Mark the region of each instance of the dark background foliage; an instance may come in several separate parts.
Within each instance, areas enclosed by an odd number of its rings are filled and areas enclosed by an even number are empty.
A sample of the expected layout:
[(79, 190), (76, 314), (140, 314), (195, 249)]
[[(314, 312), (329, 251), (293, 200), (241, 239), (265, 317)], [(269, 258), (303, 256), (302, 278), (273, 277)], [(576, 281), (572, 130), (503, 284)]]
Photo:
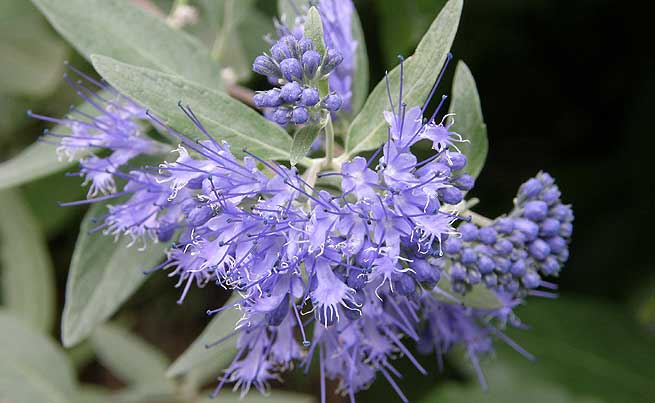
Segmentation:
[[(564, 384), (564, 391), (592, 397), (597, 390), (601, 401), (649, 401), (655, 391), (635, 374), (654, 373), (646, 358), (655, 354), (652, 343), (637, 346), (640, 338), (652, 338), (655, 327), (655, 259), (649, 248), (655, 223), (653, 210), (654, 182), (651, 164), (652, 108), (655, 97), (655, 73), (650, 16), (642, 10), (630, 10), (619, 0), (467, 0), (453, 51), (455, 60), (466, 60), (476, 79), (489, 134), (489, 157), (472, 195), (483, 200), (477, 210), (492, 218), (509, 210), (518, 185), (542, 169), (556, 177), (565, 201), (573, 204), (576, 220), (570, 259), (559, 280), (562, 298), (556, 302), (537, 303), (517, 312), (533, 326), (532, 336), (514, 336), (543, 359), (532, 367), (513, 359), (502, 361), (490, 370), (491, 385), (527, 393), (517, 400), (501, 399), (496, 401), (527, 401), (530, 392), (547, 401), (570, 401), (545, 397)], [(193, 293), (181, 308), (174, 304), (178, 294), (169, 278), (155, 275), (119, 314), (119, 318), (173, 357), (185, 349), (207, 322), (204, 311), (226, 298), (219, 290), (207, 289)], [(355, 0), (367, 40), (372, 84), (397, 63), (397, 54), (409, 55), (445, 1), (441, 0)], [(59, 174), (22, 187), (22, 191), (47, 234), (56, 269), (59, 294), (57, 311), (61, 311), (66, 275), (83, 210), (75, 207), (62, 211), (54, 202), (82, 197), (77, 178), (64, 178)], [(2, 95), (0, 130), (1, 157), (5, 158), (34, 140), (42, 127), (22, 115), (28, 107), (50, 115), (61, 115), (74, 98), (62, 83), (51, 97), (35, 99)], [(481, 401), (466, 365), (453, 358), (442, 376), (421, 377), (406, 364), (397, 364), (407, 378), (401, 383), (413, 400), (452, 402)], [(119, 384), (93, 360), (83, 366), (82, 379), (110, 385)], [(450, 389), (451, 394), (430, 395), (436, 383), (448, 379), (473, 386), (474, 392)], [(380, 380), (360, 400), (376, 401), (394, 392)], [(293, 377), (283, 386), (316, 392), (317, 382)], [(259, 9), (273, 15), (276, 1), (258, 0)], [(494, 369), (523, 380), (512, 384), (493, 375)], [(600, 384), (609, 379), (624, 385), (626, 389), (606, 390)], [(448, 93), (455, 63), (446, 74), (441, 91)], [(82, 68), (86, 63), (71, 50), (67, 58)], [(551, 382), (530, 388), (526, 376)], [(248, 86), (261, 89), (266, 84), (253, 80)], [(519, 355), (502, 349), (498, 355)], [(427, 367), (435, 375), (436, 363)]]

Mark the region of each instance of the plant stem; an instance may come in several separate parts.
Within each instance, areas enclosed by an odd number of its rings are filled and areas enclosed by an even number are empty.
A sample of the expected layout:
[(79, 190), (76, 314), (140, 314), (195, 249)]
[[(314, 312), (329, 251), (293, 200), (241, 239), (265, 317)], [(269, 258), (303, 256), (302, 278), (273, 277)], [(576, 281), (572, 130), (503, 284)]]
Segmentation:
[(493, 220), (490, 219), (474, 212), (470, 210), (467, 210), (466, 213), (471, 216), (472, 222), (482, 227), (488, 226), (492, 224)]
[(330, 114), (328, 118), (327, 124), (325, 128), (326, 132), (326, 157), (325, 161), (326, 163), (326, 167), (332, 167), (333, 163), (334, 151), (334, 130)]

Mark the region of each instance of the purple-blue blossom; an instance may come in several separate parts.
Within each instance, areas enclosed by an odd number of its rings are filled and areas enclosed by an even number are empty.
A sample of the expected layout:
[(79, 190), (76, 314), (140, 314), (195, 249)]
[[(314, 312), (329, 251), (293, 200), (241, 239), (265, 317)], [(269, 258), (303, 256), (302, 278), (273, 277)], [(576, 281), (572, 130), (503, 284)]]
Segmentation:
[[(82, 160), (83, 171), (92, 182), (96, 172), (105, 194), (82, 202), (109, 201), (107, 214), (98, 218), (96, 230), (115, 237), (126, 236), (142, 248), (156, 242), (171, 242), (164, 262), (150, 271), (166, 271), (178, 280), (181, 304), (192, 288), (214, 285), (238, 292), (239, 298), (233, 305), (208, 311), (213, 315), (225, 309), (238, 309), (242, 315), (231, 336), (237, 339), (237, 353), (220, 378), (214, 395), (230, 383), (244, 395), (254, 388), (264, 394), (281, 373), (296, 366), (306, 369), (317, 359), (323, 386), (326, 378), (337, 381), (337, 392), (355, 401), (355, 394), (380, 379), (390, 384), (402, 401), (407, 402), (393, 361), (404, 356), (421, 375), (428, 373), (409, 349), (413, 343), (421, 353), (434, 353), (439, 363), (452, 348), (461, 345), (485, 385), (478, 359), (492, 352), (494, 339), (502, 340), (527, 357), (532, 357), (501, 332), (505, 326), (521, 326), (513, 310), (528, 296), (552, 297), (555, 286), (544, 278), (558, 274), (567, 258), (573, 218), (571, 207), (561, 203), (559, 190), (548, 173), (540, 173), (520, 187), (512, 212), (489, 222), (467, 212), (463, 197), (474, 185), (474, 178), (464, 172), (468, 160), (455, 144), (466, 140), (451, 129), (456, 116), (448, 116), (435, 123), (442, 104), (428, 117), (424, 106), (405, 105), (403, 95), (403, 61), (397, 95), (389, 88), (389, 110), (377, 118), (388, 124), (387, 139), (371, 157), (357, 156), (330, 171), (321, 172), (316, 179), (337, 178), (338, 187), (329, 190), (303, 178), (299, 169), (263, 159), (243, 149), (239, 158), (226, 142), (215, 139), (189, 107), (179, 107), (206, 138), (197, 142), (169, 127), (155, 115), (108, 101), (99, 118), (52, 120), (72, 126), (71, 140), (84, 149), (109, 149), (110, 158), (128, 144), (135, 144), (134, 156), (159, 151), (164, 146), (143, 135), (138, 128), (150, 122), (178, 141), (171, 158), (155, 166), (134, 167), (119, 158), (111, 169), (101, 168), (103, 159), (93, 155)], [(275, 98), (275, 115), (288, 110), (287, 121), (306, 106), (288, 106), (288, 99), (311, 103), (315, 94), (296, 80), (298, 74), (290, 64), (279, 72), (282, 87), (258, 95), (261, 99)], [(461, 296), (478, 288), (483, 286), (501, 303), (499, 308), (475, 308), (463, 305)], [(291, 36), (271, 48), (271, 53), (288, 55), (311, 50), (311, 42)], [(414, 146), (421, 141), (434, 151), (424, 159), (414, 153)], [(116, 177), (126, 184), (120, 188), (103, 183)], [(100, 96), (82, 92), (88, 101)]]
[(268, 77), (269, 81), (279, 86), (270, 90), (257, 92), (254, 97), (254, 103), (258, 108), (267, 109), (272, 120), (281, 125), (285, 125), (290, 122), (294, 124), (304, 124), (311, 120), (315, 122), (321, 118), (322, 110), (334, 112), (340, 109), (342, 104), (342, 98), (335, 90), (321, 96), (319, 92), (319, 81), (327, 79), (332, 71), (342, 62), (343, 58), (337, 50), (328, 48), (323, 55), (315, 50), (315, 45), (312, 40), (287, 29), (283, 26), (279, 26), (280, 39), (273, 43), (269, 53), (258, 56), (253, 63), (253, 70), (257, 73)]

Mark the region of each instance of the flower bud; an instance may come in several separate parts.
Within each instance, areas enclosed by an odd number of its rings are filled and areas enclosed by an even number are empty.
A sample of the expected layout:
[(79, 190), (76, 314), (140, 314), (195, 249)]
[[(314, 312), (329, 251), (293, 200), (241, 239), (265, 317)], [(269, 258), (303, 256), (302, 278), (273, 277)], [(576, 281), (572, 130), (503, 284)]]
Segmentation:
[(324, 104), (329, 111), (334, 112), (339, 110), (342, 104), (342, 100), (340, 96), (336, 94), (331, 94), (326, 97), (323, 101)]
[(280, 125), (284, 125), (288, 123), (289, 121), (289, 111), (287, 108), (281, 107), (277, 109), (276, 109), (273, 114), (273, 120)]
[(300, 62), (296, 59), (292, 58), (288, 58), (281, 61), (280, 67), (283, 77), (288, 81), (301, 81), (303, 77), (303, 73), (302, 68)]
[(282, 86), (280, 92), (280, 98), (285, 102), (289, 103), (293, 103), (297, 101), (300, 96), (302, 89), (300, 85), (296, 82), (291, 82)]
[(292, 111), (292, 115), (291, 119), (293, 123), (298, 124), (302, 124), (306, 123), (309, 119), (309, 113), (306, 108), (302, 107), (297, 107)]
[(281, 77), (281, 73), (278, 67), (270, 57), (265, 55), (260, 55), (255, 58), (252, 67), (253, 71), (261, 75), (277, 77), (277, 78)]
[(334, 49), (328, 49), (325, 56), (321, 69), (321, 73), (324, 75), (328, 74), (338, 66), (343, 61), (343, 57), (341, 53)]
[(313, 50), (308, 50), (303, 54), (302, 59), (303, 68), (306, 73), (308, 77), (313, 78), (321, 62), (321, 57), (319, 53)]
[(320, 96), (318, 90), (314, 88), (306, 88), (302, 91), (300, 100), (301, 104), (307, 107), (311, 107), (317, 104), (320, 100)]

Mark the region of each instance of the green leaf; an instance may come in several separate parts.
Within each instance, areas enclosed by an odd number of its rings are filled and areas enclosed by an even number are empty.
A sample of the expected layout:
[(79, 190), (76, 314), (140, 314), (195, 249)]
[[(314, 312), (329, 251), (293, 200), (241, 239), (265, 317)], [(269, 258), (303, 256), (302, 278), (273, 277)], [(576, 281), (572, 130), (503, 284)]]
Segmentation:
[[(480, 309), (498, 309), (503, 307), (502, 303), (494, 292), (491, 291), (481, 284), (474, 285), (471, 290), (463, 296), (454, 292), (451, 285), (450, 281), (446, 278), (443, 275), (438, 282), (437, 287), (447, 294), (435, 293), (434, 296), (441, 301), (452, 304), (461, 304), (468, 307)], [(454, 300), (452, 297), (456, 298), (458, 300)]]
[[(418, 45), (414, 54), (404, 62), (403, 100), (409, 107), (422, 105), (429, 92), (438, 73), (445, 61), (458, 27), (462, 6), (462, 0), (450, 0), (444, 7)], [(347, 157), (353, 156), (363, 151), (375, 149), (386, 140), (387, 124), (383, 116), (384, 111), (390, 109), (387, 93), (385, 79), (377, 84), (361, 110), (350, 126), (345, 144)], [(396, 93), (399, 85), (400, 71), (399, 65), (389, 73), (389, 83), (392, 93)]]
[[(284, 403), (315, 403), (316, 400), (314, 396), (305, 394), (294, 393), (277, 390), (272, 390), (270, 395), (264, 395), (252, 391), (242, 399), (240, 397), (240, 393), (224, 388), (220, 393), (216, 399), (205, 397), (203, 397), (193, 403), (212, 403), (219, 401), (222, 403)], [(213, 390), (202, 395), (212, 394)]]
[(2, 287), (3, 301), (7, 308), (26, 321), (45, 333), (50, 333), (56, 316), (55, 309), (56, 305), (54, 277), (52, 264), (46, 242), (40, 228), (26, 205), (19, 192), (10, 190), (0, 191), (0, 256), (2, 260)]
[(502, 361), (494, 361), (492, 365), (486, 366), (484, 372), (490, 389), (485, 390), (474, 380), (465, 385), (460, 385), (452, 383), (436, 386), (434, 390), (418, 402), (423, 403), (440, 402), (457, 403), (523, 403), (527, 402), (534, 403), (600, 403), (600, 400), (576, 396), (572, 394), (560, 385), (543, 380), (536, 376), (532, 376)]
[(76, 162), (63, 162), (58, 160), (56, 152), (57, 146), (43, 142), (36, 142), (26, 148), (19, 154), (11, 159), (0, 164), (0, 189), (4, 189), (16, 186), (48, 175), (52, 173), (59, 172), (72, 165)]
[[(236, 323), (242, 316), (241, 312), (233, 307), (217, 313), (200, 335), (181, 356), (177, 358), (167, 371), (167, 377), (175, 377), (187, 374), (200, 385), (218, 376), (220, 370), (227, 366), (236, 353), (236, 336), (232, 337), (217, 345), (208, 346), (231, 334), (235, 329)], [(237, 294), (232, 296), (225, 305), (229, 305), (242, 298)]]
[(0, 368), (0, 400), (15, 403), (71, 403), (76, 385), (73, 370), (68, 361), (66, 356), (51, 339), (35, 331), (17, 318), (4, 311), (0, 311)]
[(88, 385), (83, 385), (77, 390), (76, 394), (78, 398), (77, 401), (80, 403), (110, 403), (114, 401), (111, 394), (111, 390), (107, 388), (95, 385), (87, 384)]
[(0, 17), (0, 53), (2, 57), (0, 61), (0, 92), (7, 94), (35, 96), (43, 96), (52, 92), (60, 82), (64, 67), (63, 63), (68, 50), (64, 43), (51, 33), (45, 22), (32, 5), (22, 0), (4, 0)]
[(75, 222), (79, 221), (85, 209), (81, 206), (59, 207), (58, 202), (63, 201), (80, 200), (85, 198), (87, 191), (81, 184), (80, 177), (70, 177), (57, 173), (47, 177), (36, 180), (26, 184), (22, 187), (23, 195), (35, 218), (47, 237), (52, 238)]
[(307, 155), (314, 141), (319, 134), (321, 127), (316, 125), (309, 125), (301, 128), (295, 133), (290, 153), (290, 159), (291, 165), (295, 165)]
[(326, 46), (324, 41), (324, 37), (322, 21), (319, 12), (316, 7), (311, 7), (308, 12), (305, 22), (304, 27), (304, 36), (312, 40), (314, 44), (315, 49), (320, 55), (324, 55), (326, 50)]
[(351, 103), (353, 116), (359, 112), (367, 97), (369, 92), (369, 68), (366, 44), (363, 31), (359, 17), (355, 9), (352, 18), (352, 31), (353, 39), (358, 42), (355, 55), (355, 70), (352, 85), (352, 94)]
[(507, 334), (520, 345), (538, 358), (535, 362), (528, 361), (508, 348), (498, 352), (518, 366), (523, 374), (534, 374), (538, 377), (564, 386), (573, 393), (598, 397), (608, 402), (650, 403), (655, 393), (655, 367), (650, 359), (655, 352), (655, 338), (644, 332), (623, 307), (600, 300), (567, 297), (554, 300), (533, 300), (517, 311), (522, 321), (531, 328), (527, 331), (510, 330)]
[(196, 139), (207, 139), (178, 107), (178, 102), (189, 105), (210, 134), (219, 140), (227, 141), (238, 156), (242, 147), (262, 158), (279, 159), (286, 159), (291, 145), (291, 138), (282, 128), (266, 119), (250, 108), (223, 93), (206, 89), (178, 77), (139, 67), (133, 66), (102, 56), (92, 56), (94, 67), (106, 80), (120, 91), (153, 111), (156, 116), (162, 119), (173, 128), (188, 137)]
[(460, 61), (457, 65), (453, 82), (452, 95), (449, 112), (456, 114), (454, 121), (453, 130), (463, 136), (469, 142), (457, 144), (460, 149), (467, 157), (467, 164), (464, 171), (474, 177), (478, 176), (484, 165), (488, 150), (487, 129), (483, 119), (480, 101), (475, 82), (469, 69), (465, 63)]
[(159, 383), (137, 385), (122, 390), (112, 396), (111, 402), (128, 403), (141, 403), (164, 402), (178, 402), (179, 400), (175, 393), (175, 389), (171, 387), (171, 385), (159, 382)]
[(309, 4), (309, 0), (278, 0), (278, 13), (280, 17), (285, 19), (286, 23), (290, 25), (294, 25), (295, 19), (300, 16), (304, 16)]
[(153, 268), (163, 257), (163, 252), (166, 246), (161, 244), (151, 244), (143, 251), (139, 251), (137, 246), (128, 248), (129, 240), (124, 238), (114, 243), (112, 238), (101, 233), (88, 234), (90, 230), (98, 226), (92, 219), (105, 213), (104, 204), (96, 204), (89, 210), (82, 223), (72, 259), (66, 286), (66, 296), (62, 322), (62, 340), (65, 346), (71, 347), (90, 335), (96, 326), (106, 321), (139, 287), (147, 279), (142, 270)]
[(222, 75), (226, 82), (231, 75), (235, 81), (246, 81), (252, 74), (252, 61), (267, 45), (263, 37), (274, 30), (271, 19), (258, 10), (254, 0), (203, 0), (201, 3), (203, 10), (200, 15), (201, 19), (206, 20), (207, 32), (200, 32), (212, 36), (212, 55), (219, 60), (223, 69)]
[(432, 21), (438, 10), (442, 8), (446, 2), (445, 0), (418, 0), (408, 1), (386, 0), (376, 0), (375, 5), (378, 24), (379, 42), (385, 44), (381, 49), (384, 65), (396, 65), (398, 54), (410, 54), (412, 50)]
[(55, 29), (71, 43), (83, 55), (89, 60), (92, 54), (103, 54), (130, 64), (152, 68), (163, 72), (175, 74), (213, 89), (220, 89), (220, 68), (211, 58), (208, 49), (199, 41), (185, 32), (176, 30), (170, 27), (161, 19), (143, 10), (132, 2), (126, 1), (84, 0), (68, 0), (64, 2), (57, 0), (33, 0), (33, 2), (48, 19)]
[(167, 357), (155, 348), (126, 329), (115, 324), (106, 323), (95, 330), (90, 339), (98, 356), (99, 362), (127, 384), (145, 384), (161, 382), (166, 382), (165, 373), (169, 363)]

